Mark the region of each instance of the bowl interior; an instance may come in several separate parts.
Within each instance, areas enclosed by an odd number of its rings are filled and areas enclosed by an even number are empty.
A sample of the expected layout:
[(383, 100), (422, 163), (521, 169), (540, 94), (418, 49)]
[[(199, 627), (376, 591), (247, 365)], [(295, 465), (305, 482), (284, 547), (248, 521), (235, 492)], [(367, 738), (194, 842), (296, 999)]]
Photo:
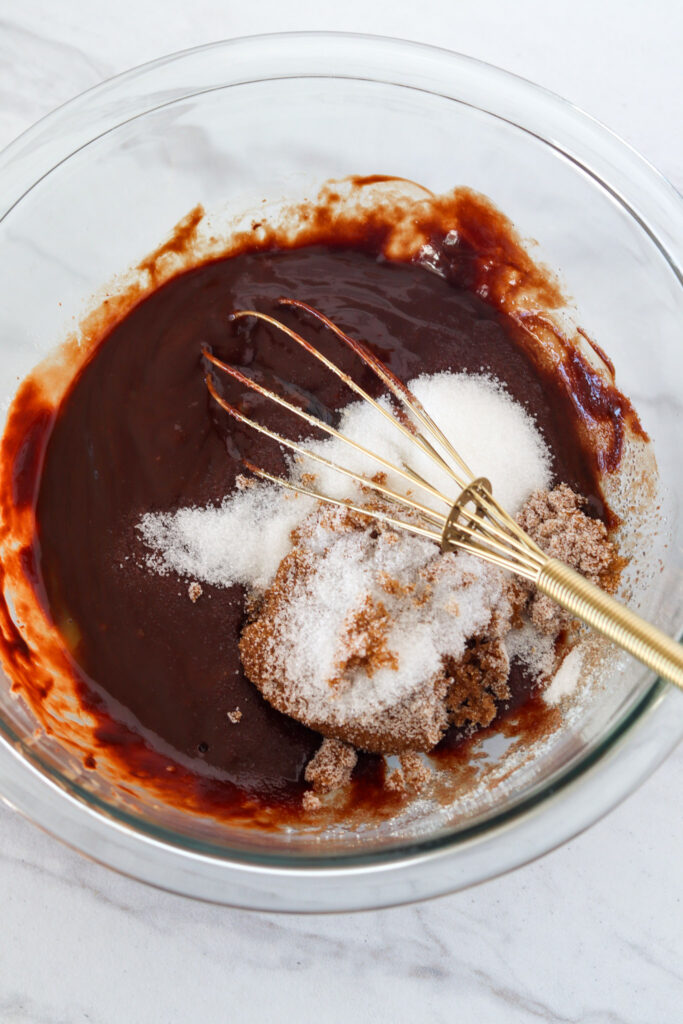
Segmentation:
[[(550, 123), (545, 138), (524, 127), (523, 108), (517, 123), (493, 101), (483, 107), (471, 102), (455, 76), (451, 93), (390, 80), (380, 68), (367, 76), (260, 74), (259, 80), (231, 82), (217, 76), (214, 86), (200, 90), (176, 76), (171, 87), (147, 94), (143, 110), (92, 124), (87, 140), (36, 181), (0, 221), (0, 251), (6, 272), (0, 278), (0, 396), (7, 407), (20, 377), (72, 330), (102, 287), (150, 252), (193, 206), (203, 203), (218, 231), (234, 216), (275, 203), (315, 195), (323, 181), (352, 174), (401, 176), (438, 192), (465, 184), (487, 195), (533, 243), (533, 255), (558, 271), (574, 304), (574, 317), (613, 359), (619, 387), (631, 397), (653, 439), (664, 488), (660, 531), (645, 544), (637, 537), (632, 551), (636, 565), (662, 563), (638, 596), (643, 611), (672, 633), (683, 623), (683, 587), (681, 581), (681, 526), (674, 507), (682, 489), (676, 400), (683, 367), (679, 328), (683, 315), (683, 288), (665, 248), (616, 191), (553, 140)], [(446, 809), (420, 807), (396, 821), (358, 833), (268, 835), (244, 833), (146, 802), (143, 794), (126, 794), (89, 772), (47, 738), (34, 739), (30, 714), (0, 685), (0, 721), (3, 732), (27, 760), (81, 802), (147, 836), (217, 857), (240, 855), (257, 859), (369, 855), (444, 836), (468, 836), (521, 802), (548, 793), (559, 776), (578, 769), (620, 731), (654, 685), (653, 677), (632, 661), (616, 657), (603, 684), (588, 688), (563, 729), (539, 745), (532, 762), (520, 763), (498, 787), (464, 795)], [(490, 756), (503, 758), (502, 746)]]

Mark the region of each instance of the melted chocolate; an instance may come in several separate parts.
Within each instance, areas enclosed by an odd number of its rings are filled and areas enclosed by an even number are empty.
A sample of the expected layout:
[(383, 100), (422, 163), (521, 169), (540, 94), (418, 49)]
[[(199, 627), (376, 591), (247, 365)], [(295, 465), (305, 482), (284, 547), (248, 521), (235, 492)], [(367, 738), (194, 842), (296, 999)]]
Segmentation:
[[(196, 604), (189, 599), (187, 581), (148, 572), (135, 525), (142, 513), (219, 501), (232, 489), (243, 454), (274, 470), (282, 459), (274, 445), (230, 423), (207, 395), (201, 349), (206, 344), (221, 358), (259, 373), (264, 381), (288, 382), (290, 396), (328, 416), (352, 397), (337, 380), (268, 326), (252, 321), (229, 324), (228, 313), (237, 307), (271, 312), (300, 330), (346, 369), (359, 373), (354, 357), (311, 322), (276, 305), (279, 295), (293, 295), (314, 305), (355, 336), (364, 338), (402, 379), (445, 370), (490, 371), (506, 383), (512, 395), (533, 414), (553, 454), (555, 478), (592, 497), (596, 509), (602, 507), (594, 462), (581, 446), (571, 399), (554, 389), (549, 402), (548, 382), (526, 355), (507, 319), (464, 287), (413, 264), (389, 261), (366, 249), (316, 245), (286, 251), (250, 252), (202, 265), (169, 281), (134, 308), (104, 339), (80, 373), (60, 409), (46, 450), (37, 505), (38, 565), (45, 603), (69, 646), (83, 684), (82, 697), (101, 718), (98, 740), (138, 765), (139, 774), (158, 774), (174, 766), (180, 786), (191, 783), (211, 805), (225, 806), (255, 797), (267, 805), (296, 802), (301, 795), (303, 770), (320, 737), (272, 709), (243, 675), (237, 646), (244, 615), (242, 589), (206, 587)], [(377, 759), (365, 758), (358, 772), (357, 796), (378, 793), (382, 775)], [(251, 395), (242, 397), (245, 407), (286, 430), (292, 427)], [(516, 705), (530, 683), (515, 672)], [(231, 724), (227, 714), (237, 706), (243, 712), (239, 724)], [(369, 372), (359, 378), (366, 388), (377, 391)], [(455, 733), (442, 746), (453, 747)]]
[[(555, 477), (589, 496), (594, 513), (615, 522), (601, 498), (599, 474), (618, 467), (625, 430), (645, 437), (630, 402), (617, 390), (607, 358), (588, 336), (567, 338), (551, 314), (565, 302), (555, 277), (532, 261), (510, 222), (483, 197), (463, 187), (441, 196), (396, 179), (372, 176), (331, 183), (276, 224), (259, 221), (227, 240), (202, 237), (203, 209), (193, 209), (161, 246), (80, 325), (80, 334), (22, 382), (10, 409), (0, 457), (0, 659), (16, 693), (22, 694), (43, 730), (126, 794), (142, 789), (147, 797), (234, 824), (276, 829), (299, 818), (303, 768), (320, 737), (271, 709), (242, 674), (237, 648), (243, 613), (243, 592), (206, 587), (196, 604), (190, 600), (186, 581), (147, 572), (135, 525), (140, 513), (220, 500), (232, 488), (242, 455), (272, 469), (282, 468), (279, 452), (229, 423), (205, 390), (201, 348), (208, 344), (219, 355), (289, 389), (289, 398), (328, 416), (351, 398), (341, 385), (280, 335), (248, 320), (231, 326), (226, 317), (235, 306), (275, 311), (349, 369), (358, 370), (347, 350), (330, 349), (331, 337), (275, 305), (282, 293), (308, 301), (372, 345), (401, 378), (443, 370), (490, 370), (535, 416), (553, 453)], [(329, 814), (352, 823), (392, 815), (401, 799), (383, 790), (384, 761), (370, 756), (361, 758), (348, 794)], [(558, 713), (544, 706), (518, 665), (512, 665), (510, 706), (492, 726), (525, 743), (558, 724)], [(473, 741), (452, 729), (436, 755), (455, 769), (442, 775), (457, 788), (477, 773)], [(301, 430), (251, 395), (229, 394), (230, 399), (289, 433)], [(424, 246), (440, 276), (413, 262)], [(579, 349), (590, 347), (608, 372), (600, 375)], [(238, 705), (243, 715), (236, 725), (227, 716)], [(374, 391), (376, 379), (361, 375), (367, 390)]]

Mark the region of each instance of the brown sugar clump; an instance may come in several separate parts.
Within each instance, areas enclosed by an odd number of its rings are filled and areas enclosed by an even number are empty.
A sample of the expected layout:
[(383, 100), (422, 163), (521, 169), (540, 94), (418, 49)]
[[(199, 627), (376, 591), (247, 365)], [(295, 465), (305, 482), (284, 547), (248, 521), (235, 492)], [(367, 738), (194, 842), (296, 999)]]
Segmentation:
[(405, 781), (406, 788), (413, 792), (420, 792), (432, 780), (432, 771), (424, 762), (418, 752), (407, 752), (399, 756), (399, 760)]
[[(274, 707), (327, 737), (304, 773), (315, 794), (330, 792), (347, 784), (356, 759), (355, 749), (400, 756), (402, 765), (387, 779), (387, 787), (397, 793), (418, 791), (427, 781), (428, 771), (418, 753), (432, 750), (451, 725), (469, 732), (491, 725), (510, 696), (507, 634), (528, 622), (552, 638), (565, 631), (569, 620), (555, 604), (535, 591), (534, 587), (464, 553), (440, 554), (436, 545), (410, 536), (360, 514), (319, 505), (292, 534), (292, 549), (282, 561), (270, 588), (249, 603), (250, 619), (242, 634), (240, 647), (245, 673)], [(584, 514), (584, 500), (563, 485), (553, 490), (534, 493), (520, 512), (519, 523), (541, 547), (607, 589), (614, 588), (619, 563), (604, 524)], [(532, 661), (548, 655), (536, 655), (533, 642), (527, 648), (530, 667), (547, 674), (549, 667)]]
[[(517, 518), (519, 524), (546, 554), (565, 563), (579, 572), (592, 582), (612, 593), (616, 588), (619, 576), (619, 561), (615, 547), (610, 540), (604, 523), (588, 516), (584, 513), (585, 500), (574, 492), (565, 483), (552, 490), (536, 492), (528, 499)], [(534, 625), (545, 634), (557, 634), (572, 623), (572, 617), (548, 597), (537, 592), (532, 584), (516, 579), (510, 588), (517, 599), (521, 598), (526, 612)]]
[(196, 603), (202, 594), (203, 590), (201, 586), (197, 581), (194, 581), (189, 584), (188, 589), (188, 595), (192, 603)]
[(386, 709), (373, 721), (369, 719), (357, 724), (353, 730), (354, 744), (361, 749), (389, 753), (400, 753), (405, 750), (430, 750), (439, 742), (448, 726), (448, 717), (445, 704), (445, 698), (449, 681), (444, 675), (427, 681), (411, 695), (396, 703), (392, 708)]
[(395, 768), (386, 779), (384, 785), (385, 790), (401, 795), (405, 794), (407, 790), (405, 778), (403, 772), (400, 768)]
[(386, 593), (393, 596), (407, 596), (415, 591), (415, 584), (402, 584), (397, 580), (384, 571), (379, 574), (379, 584)]
[[(372, 677), (378, 669), (388, 667), (395, 670), (399, 667), (397, 656), (388, 646), (388, 637), (392, 622), (384, 604), (368, 595), (362, 606), (348, 617), (343, 633), (340, 639), (342, 652), (336, 664), (340, 674), (359, 669)], [(339, 676), (330, 681), (334, 686), (339, 680)]]
[[(444, 675), (425, 681), (411, 693), (379, 713), (360, 711), (351, 718), (332, 720), (317, 714), (303, 696), (298, 695), (285, 678), (273, 672), (273, 651), (278, 648), (278, 635), (271, 630), (271, 623), (294, 578), (305, 571), (305, 562), (298, 553), (292, 553), (284, 562), (281, 582), (277, 580), (266, 596), (257, 618), (243, 632), (240, 647), (245, 672), (251, 680), (257, 682), (260, 690), (273, 706), (325, 735), (331, 735), (364, 750), (387, 753), (398, 753), (407, 749), (429, 750), (439, 742), (449, 724), (444, 700), (450, 680)], [(343, 671), (351, 668), (353, 654), (347, 662), (343, 657), (337, 660), (335, 675), (327, 683), (332, 694), (341, 688)], [(386, 660), (387, 656), (383, 648), (379, 658)]]
[(306, 781), (312, 784), (315, 793), (325, 793), (333, 791), (342, 787), (350, 781), (353, 769), (357, 761), (357, 753), (353, 747), (339, 740), (327, 738), (323, 740), (321, 746), (306, 767), (304, 775)]
[(242, 717), (242, 713), (239, 707), (238, 707), (227, 713), (228, 718), (232, 724), (237, 724), (241, 721)]
[(314, 812), (320, 809), (322, 805), (320, 798), (315, 793), (310, 790), (304, 792), (302, 799), (302, 806), (305, 811)]
[(500, 634), (475, 640), (459, 663), (451, 666), (453, 682), (448, 692), (447, 703), (451, 722), (458, 727), (468, 726), (472, 729), (490, 725), (498, 712), (500, 702), (510, 699), (510, 691), (507, 683), (510, 665), (508, 654)]
[[(371, 752), (397, 754), (407, 751), (429, 750), (437, 744), (450, 724), (445, 697), (452, 682), (441, 655), (433, 651), (437, 643), (459, 658), (468, 638), (469, 623), (489, 627), (492, 607), (500, 605), (501, 621), (509, 614), (504, 575), (497, 569), (457, 554), (441, 555), (435, 544), (411, 537), (359, 514), (319, 507), (292, 533), (293, 548), (281, 563), (271, 585), (259, 601), (251, 605), (251, 620), (243, 630), (240, 648), (245, 673), (274, 707), (327, 736)], [(428, 669), (415, 644), (431, 644), (432, 654)]]

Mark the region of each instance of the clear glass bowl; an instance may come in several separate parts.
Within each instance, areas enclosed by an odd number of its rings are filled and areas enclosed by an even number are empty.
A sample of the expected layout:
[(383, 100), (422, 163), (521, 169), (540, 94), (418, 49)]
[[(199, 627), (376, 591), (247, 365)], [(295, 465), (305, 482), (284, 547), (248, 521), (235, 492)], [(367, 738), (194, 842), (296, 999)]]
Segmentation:
[[(661, 474), (675, 503), (683, 492), (677, 412), (683, 370), (682, 203), (675, 191), (634, 152), (570, 104), (502, 71), (440, 49), (375, 37), (313, 33), (255, 37), (220, 43), (156, 61), (92, 90), (45, 118), (0, 155), (0, 263), (0, 393), (7, 406), (19, 379), (78, 321), (93, 293), (156, 246), (172, 225), (197, 203), (238, 213), (262, 200), (311, 194), (330, 176), (383, 173), (409, 178), (440, 192), (465, 183), (487, 195), (539, 244), (538, 255), (561, 274), (579, 309), (581, 323), (613, 358), (620, 387), (633, 398), (655, 443)], [(327, 836), (240, 833), (119, 794), (43, 738), (34, 739), (31, 717), (3, 680), (0, 690), (0, 791), (7, 802), (77, 849), (125, 873), (179, 893), (239, 906), (275, 910), (323, 911), (383, 906), (450, 892), (504, 872), (554, 847), (596, 820), (637, 785), (667, 755), (683, 732), (682, 696), (631, 661), (619, 660), (611, 677), (579, 719), (555, 737), (540, 756), (488, 799), (449, 821), (428, 816), (410, 825)], [(644, 605), (649, 615), (673, 634), (683, 625), (682, 526), (672, 506), (666, 563)]]

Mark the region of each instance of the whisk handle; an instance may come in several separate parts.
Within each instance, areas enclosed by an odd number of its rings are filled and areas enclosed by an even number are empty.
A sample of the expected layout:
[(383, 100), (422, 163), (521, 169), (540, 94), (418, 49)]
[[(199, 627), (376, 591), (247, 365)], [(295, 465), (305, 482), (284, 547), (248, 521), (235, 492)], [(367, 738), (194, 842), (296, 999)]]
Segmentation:
[(673, 640), (662, 631), (644, 620), (572, 569), (556, 559), (549, 559), (540, 571), (536, 584), (539, 590), (553, 599), (565, 609), (613, 641), (665, 679), (683, 689), (683, 646)]

